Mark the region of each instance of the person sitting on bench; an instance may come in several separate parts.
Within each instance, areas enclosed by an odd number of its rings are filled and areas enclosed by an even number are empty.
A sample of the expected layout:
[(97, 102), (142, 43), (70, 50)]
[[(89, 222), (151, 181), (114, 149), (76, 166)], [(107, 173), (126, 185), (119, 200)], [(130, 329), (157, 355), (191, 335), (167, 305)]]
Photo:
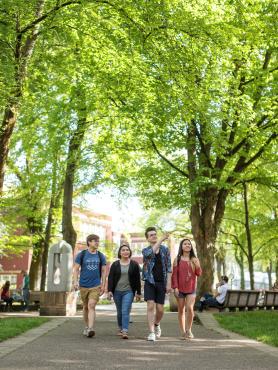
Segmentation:
[(14, 298), (10, 297), (10, 281), (6, 281), (4, 285), (2, 287), (0, 291), (1, 300), (3, 300), (6, 304), (6, 308), (7, 310), (12, 308), (12, 305), (13, 299)]
[(207, 294), (203, 297), (200, 299), (199, 306), (199, 312), (202, 312), (204, 308), (208, 306), (213, 307), (218, 307), (224, 304), (225, 299), (228, 288), (228, 277), (226, 276), (221, 276), (221, 278), (220, 282), (216, 285), (217, 289), (217, 293), (213, 296), (209, 294)]

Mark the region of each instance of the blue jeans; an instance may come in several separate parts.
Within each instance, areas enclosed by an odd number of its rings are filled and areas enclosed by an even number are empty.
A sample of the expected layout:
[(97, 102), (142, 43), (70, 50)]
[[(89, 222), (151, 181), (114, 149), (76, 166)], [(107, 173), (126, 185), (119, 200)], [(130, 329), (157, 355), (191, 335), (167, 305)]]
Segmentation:
[(124, 331), (128, 331), (130, 314), (132, 304), (134, 297), (134, 295), (132, 291), (115, 291), (113, 296), (115, 304), (116, 304), (117, 312), (117, 318), (119, 329), (123, 330)]

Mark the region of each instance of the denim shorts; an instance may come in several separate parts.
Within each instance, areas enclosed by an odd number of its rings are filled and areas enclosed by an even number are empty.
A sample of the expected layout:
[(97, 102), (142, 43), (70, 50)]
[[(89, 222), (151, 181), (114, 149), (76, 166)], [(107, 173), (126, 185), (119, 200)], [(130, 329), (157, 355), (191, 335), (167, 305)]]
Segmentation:
[(187, 295), (196, 295), (196, 291), (193, 292), (189, 293), (187, 293), (179, 292), (178, 297), (179, 298), (186, 298)]

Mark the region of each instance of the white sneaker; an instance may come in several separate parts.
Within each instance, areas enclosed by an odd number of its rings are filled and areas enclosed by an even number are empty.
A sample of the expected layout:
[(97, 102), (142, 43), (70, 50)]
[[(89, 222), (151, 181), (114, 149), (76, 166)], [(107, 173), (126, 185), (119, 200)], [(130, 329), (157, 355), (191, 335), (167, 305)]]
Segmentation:
[(154, 328), (154, 330), (156, 338), (160, 338), (161, 336), (161, 329), (160, 325), (155, 325)]
[(191, 331), (192, 330), (187, 330), (189, 331), (186, 331), (185, 335), (185, 339), (194, 339), (194, 335), (193, 334)]
[(83, 335), (86, 336), (87, 336), (88, 331), (88, 327), (85, 327), (83, 331)]
[(155, 333), (154, 332), (150, 332), (147, 339), (149, 341), (153, 341), (153, 343), (156, 339)]

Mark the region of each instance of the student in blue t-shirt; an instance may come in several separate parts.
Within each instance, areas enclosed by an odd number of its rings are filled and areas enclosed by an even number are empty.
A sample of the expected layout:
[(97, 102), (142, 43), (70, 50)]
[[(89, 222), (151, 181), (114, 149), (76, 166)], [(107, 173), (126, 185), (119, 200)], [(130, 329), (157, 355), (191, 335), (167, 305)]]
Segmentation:
[[(100, 296), (104, 293), (106, 276), (106, 260), (105, 255), (98, 251), (99, 241), (99, 236), (92, 234), (87, 237), (87, 243), (88, 249), (82, 251), (76, 256), (73, 271), (73, 280), (75, 289), (80, 288), (80, 293), (83, 304), (83, 316), (85, 324), (85, 328), (82, 334), (92, 338), (95, 334), (94, 328), (95, 316), (95, 308)], [(80, 271), (79, 284), (78, 281), (78, 277)]]

